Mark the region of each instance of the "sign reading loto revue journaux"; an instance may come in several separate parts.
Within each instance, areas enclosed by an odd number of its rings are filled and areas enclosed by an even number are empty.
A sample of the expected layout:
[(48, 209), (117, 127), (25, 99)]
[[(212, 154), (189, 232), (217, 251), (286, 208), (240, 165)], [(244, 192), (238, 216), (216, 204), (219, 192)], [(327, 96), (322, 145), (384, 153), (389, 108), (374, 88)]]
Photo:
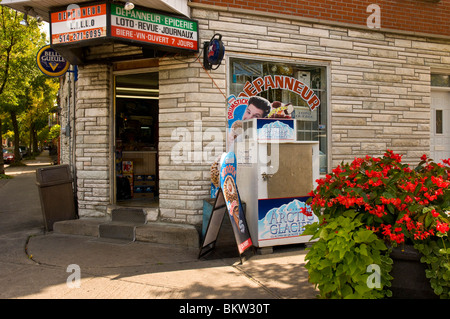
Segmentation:
[(142, 9), (125, 10), (123, 6), (115, 4), (111, 4), (111, 36), (119, 38), (127, 39), (144, 43), (158, 45), (180, 49), (184, 49), (198, 51), (198, 25), (197, 21), (184, 18), (171, 16), (159, 13), (150, 12), (146, 10)]
[(105, 2), (107, 3), (91, 3), (87, 5), (78, 5), (72, 4), (63, 10), (51, 12), (51, 44), (60, 49), (74, 49), (86, 46), (100, 44), (105, 41), (115, 41), (137, 45), (156, 47), (163, 49), (198, 52), (199, 48), (198, 33), (198, 22), (187, 18), (158, 12), (153, 12), (148, 9), (136, 6), (133, 10), (125, 10), (124, 5), (115, 3)]

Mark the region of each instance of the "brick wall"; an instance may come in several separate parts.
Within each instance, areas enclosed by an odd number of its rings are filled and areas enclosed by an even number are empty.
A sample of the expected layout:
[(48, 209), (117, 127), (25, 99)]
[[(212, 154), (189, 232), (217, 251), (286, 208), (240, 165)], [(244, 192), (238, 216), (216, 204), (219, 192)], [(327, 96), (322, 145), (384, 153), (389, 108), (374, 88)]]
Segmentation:
[(355, 156), (372, 155), (381, 155), (388, 147), (403, 154), (405, 161), (414, 162), (424, 153), (429, 153), (430, 133), (430, 105), (431, 101), (430, 74), (432, 68), (450, 70), (450, 41), (444, 41), (423, 37), (381, 32), (368, 29), (364, 30), (304, 22), (300, 19), (291, 19), (287, 16), (249, 15), (248, 11), (239, 9), (215, 10), (208, 6), (201, 8), (197, 6), (193, 11), (193, 16), (200, 21), (201, 36), (207, 39), (217, 32), (222, 34), (222, 39), (226, 47), (226, 56), (239, 55), (251, 58), (280, 59), (293, 63), (321, 62), (329, 65), (330, 73), (330, 100), (328, 105), (330, 112), (331, 128), (329, 132), (331, 165), (334, 167), (343, 160), (352, 160)]
[[(218, 70), (210, 73), (216, 84), (214, 84), (197, 59), (198, 53), (187, 57), (167, 58), (160, 60), (159, 131), (159, 165), (160, 219), (169, 221), (201, 225), (203, 200), (210, 197), (210, 167), (213, 161), (225, 151), (223, 140), (220, 135), (225, 132), (226, 120), (226, 114), (225, 110), (226, 98), (222, 93), (226, 94), (225, 73), (225, 65), (221, 66)], [(211, 152), (207, 152), (208, 147), (212, 147)]]
[(110, 184), (110, 155), (111, 151), (110, 126), (111, 107), (110, 94), (110, 66), (96, 64), (87, 66), (79, 67), (79, 76), (77, 84), (77, 92), (75, 128), (75, 148), (78, 207), (80, 217), (90, 217), (105, 216), (107, 206), (111, 201)]
[(296, 16), (313, 19), (326, 20), (337, 22), (366, 26), (366, 21), (373, 11), (367, 12), (367, 7), (371, 4), (378, 4), (381, 10), (381, 28), (445, 35), (450, 37), (450, 0), (442, 0), (437, 3), (424, 0), (404, 0), (400, 1), (384, 0), (290, 0), (279, 1), (259, 0), (246, 1), (239, 0), (193, 0), (194, 3), (199, 3), (234, 8), (265, 12), (277, 13)]

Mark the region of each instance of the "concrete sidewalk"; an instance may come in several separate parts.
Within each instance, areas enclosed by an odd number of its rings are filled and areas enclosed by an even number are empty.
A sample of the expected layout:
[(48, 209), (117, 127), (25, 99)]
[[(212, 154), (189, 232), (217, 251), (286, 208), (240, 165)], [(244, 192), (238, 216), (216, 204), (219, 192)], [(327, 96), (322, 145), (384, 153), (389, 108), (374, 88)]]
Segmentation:
[(157, 244), (137, 241), (127, 242), (101, 239), (96, 237), (62, 234), (54, 232), (45, 233), (39, 201), (38, 190), (35, 184), (35, 168), (48, 164), (45, 155), (23, 167), (8, 168), (6, 173), (16, 176), (0, 183), (0, 294), (0, 298), (91, 299), (139, 299), (143, 298), (164, 299), (308, 299), (315, 298), (317, 292), (311, 284), (307, 282), (308, 273), (304, 267), (304, 259), (306, 252), (302, 246), (286, 246), (275, 249), (273, 254), (252, 256), (241, 265), (234, 246), (219, 245), (211, 254), (198, 259), (199, 250), (173, 245)]
[[(49, 270), (49, 278), (42, 277), (25, 298), (140, 298), (189, 299), (195, 298), (218, 299), (274, 299), (297, 298), (314, 298), (316, 292), (307, 281), (308, 274), (303, 266), (305, 251), (298, 248), (276, 252), (270, 255), (254, 255), (242, 264), (237, 257), (221, 257), (220, 252), (214, 256), (198, 259), (198, 250), (166, 245), (137, 242), (125, 244), (113, 243), (85, 236), (50, 234), (31, 237), (27, 246), (27, 254), (44, 274)], [(67, 267), (79, 267), (81, 277), (79, 288), (69, 288), (74, 282), (69, 277), (73, 271)]]

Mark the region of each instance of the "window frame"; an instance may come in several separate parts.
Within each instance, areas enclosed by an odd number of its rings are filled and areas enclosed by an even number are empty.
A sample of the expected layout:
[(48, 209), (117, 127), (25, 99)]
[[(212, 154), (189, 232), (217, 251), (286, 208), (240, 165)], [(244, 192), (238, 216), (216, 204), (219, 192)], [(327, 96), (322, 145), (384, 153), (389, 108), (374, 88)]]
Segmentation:
[[(327, 127), (326, 130), (327, 134), (326, 139), (326, 149), (327, 153), (326, 156), (327, 172), (320, 173), (321, 177), (331, 171), (332, 155), (331, 151), (332, 149), (331, 141), (332, 143), (331, 133), (332, 135), (331, 112), (331, 62), (325, 61), (313, 61), (302, 59), (292, 59), (273, 56), (261, 56), (239, 53), (228, 53), (226, 57), (226, 66), (225, 71), (226, 83), (227, 97), (229, 97), (231, 93), (231, 84), (232, 68), (231, 61), (234, 59), (242, 59), (252, 61), (279, 63), (283, 63), (300, 66), (302, 65), (320, 67), (325, 67), (326, 85), (326, 103), (327, 107), (326, 114)], [(298, 134), (297, 130), (296, 134)]]

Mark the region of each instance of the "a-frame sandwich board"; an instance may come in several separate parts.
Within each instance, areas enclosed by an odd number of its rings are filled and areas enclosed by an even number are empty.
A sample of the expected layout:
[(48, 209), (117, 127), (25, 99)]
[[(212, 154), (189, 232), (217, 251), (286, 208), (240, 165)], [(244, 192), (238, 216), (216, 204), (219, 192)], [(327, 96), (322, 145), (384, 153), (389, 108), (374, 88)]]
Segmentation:
[(202, 245), (200, 246), (199, 258), (205, 255), (214, 249), (223, 220), (225, 213), (229, 216), (236, 242), (241, 262), (242, 264), (242, 256), (246, 250), (253, 246), (245, 216), (236, 184), (236, 158), (234, 153), (230, 152), (222, 155), (221, 161), (220, 178), (220, 188), (218, 189), (214, 204), (208, 224)]

